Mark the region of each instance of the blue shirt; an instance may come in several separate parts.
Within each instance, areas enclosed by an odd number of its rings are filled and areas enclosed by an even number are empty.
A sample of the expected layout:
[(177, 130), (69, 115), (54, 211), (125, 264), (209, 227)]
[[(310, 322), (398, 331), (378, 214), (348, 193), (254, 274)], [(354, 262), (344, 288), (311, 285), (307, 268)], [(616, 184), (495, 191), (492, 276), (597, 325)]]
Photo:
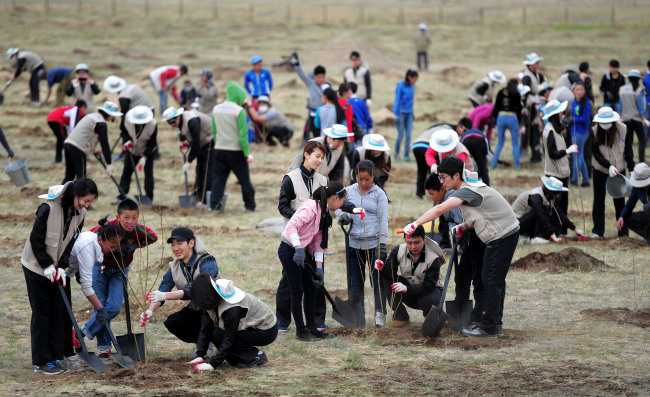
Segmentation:
[(47, 76), (48, 88), (51, 88), (55, 83), (59, 83), (63, 81), (71, 72), (71, 70), (67, 68), (63, 67), (55, 67), (47, 71)]
[(245, 74), (244, 87), (250, 96), (256, 98), (261, 95), (269, 95), (273, 88), (273, 82), (271, 74), (268, 69), (262, 69), (258, 75), (252, 70), (250, 70)]
[[(214, 277), (218, 276), (218, 267), (215, 259), (212, 256), (211, 258), (203, 260), (198, 269), (199, 274), (207, 273)], [(158, 290), (162, 292), (170, 292), (176, 285), (173, 279), (171, 268), (165, 274), (159, 287)], [(196, 259), (197, 255), (195, 251), (185, 266), (186, 274), (191, 275), (192, 271), (191, 269)], [(189, 290), (191, 283), (184, 288), (186, 291), (186, 296), (188, 296)], [(183, 264), (182, 260), (180, 264)]]
[(648, 71), (648, 72), (644, 78), (643, 80), (643, 84), (645, 88), (646, 98), (646, 104), (650, 105), (650, 71)]
[(359, 126), (365, 130), (373, 128), (373, 121), (369, 112), (368, 107), (365, 100), (364, 100), (355, 96), (349, 99), (348, 98), (348, 103), (352, 105), (354, 115)]
[[(447, 220), (448, 224), (450, 230), (457, 225), (461, 224), (465, 221), (462, 216), (460, 208), (457, 207), (445, 213), (444, 216), (445, 220)], [(446, 192), (444, 198), (443, 202), (447, 200), (455, 191), (453, 189)]]
[(410, 113), (414, 112), (413, 111), (414, 90), (415, 86), (413, 85), (406, 85), (405, 81), (401, 81), (401, 82), (397, 84), (395, 92), (395, 100), (393, 106), (393, 112), (397, 118), (401, 112)]
[(586, 104), (583, 108), (579, 102), (574, 99), (571, 105), (571, 117), (575, 120), (572, 129), (572, 135), (576, 134), (581, 135), (588, 135), (590, 131), (590, 127), (592, 106), (591, 101), (588, 99), (585, 100)]

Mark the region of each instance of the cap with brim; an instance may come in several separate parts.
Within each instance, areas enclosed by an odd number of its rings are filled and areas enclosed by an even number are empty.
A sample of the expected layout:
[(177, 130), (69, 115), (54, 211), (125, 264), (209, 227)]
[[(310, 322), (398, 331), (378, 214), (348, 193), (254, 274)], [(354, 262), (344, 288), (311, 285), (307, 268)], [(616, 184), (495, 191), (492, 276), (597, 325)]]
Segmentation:
[(107, 101), (98, 109), (104, 111), (110, 116), (121, 116), (124, 114), (123, 113), (119, 111), (119, 109), (118, 105), (113, 102), (109, 101)]
[(597, 115), (594, 117), (593, 122), (606, 124), (615, 122), (621, 119), (618, 113), (614, 111), (611, 107), (601, 107), (598, 111)]
[(536, 53), (531, 53), (526, 56), (526, 60), (525, 60), (521, 63), (527, 66), (532, 65), (533, 65), (539, 62), (544, 59), (543, 57), (539, 57)]
[(520, 95), (521, 96), (525, 95), (531, 91), (531, 89), (528, 85), (522, 84), (518, 84), (517, 89)]
[(164, 121), (168, 121), (171, 119), (181, 115), (184, 111), (184, 108), (180, 107), (180, 108), (169, 107), (164, 111), (162, 116), (163, 116)]
[(493, 70), (488, 73), (488, 78), (493, 81), (500, 84), (504, 84), (506, 82), (506, 78), (504, 74), (499, 70)]
[(478, 173), (474, 171), (470, 171), (464, 168), (463, 171), (463, 178), (466, 183), (471, 186), (479, 187), (482, 186), (486, 186), (486, 184), (479, 180)]
[(551, 89), (551, 85), (549, 83), (545, 82), (538, 85), (537, 90), (538, 94), (542, 93), (543, 91)]
[(646, 187), (650, 185), (650, 167), (645, 163), (639, 163), (635, 165), (634, 169), (630, 178), (630, 182), (633, 187), (642, 188)]
[(126, 117), (128, 122), (134, 124), (147, 124), (152, 120), (154, 116), (152, 111), (149, 107), (142, 105), (133, 108), (127, 112)]
[(55, 199), (62, 191), (65, 185), (57, 185), (49, 187), (48, 192), (49, 193), (45, 194), (38, 195), (38, 198), (43, 199)]
[(459, 137), (457, 132), (451, 129), (441, 128), (433, 132), (429, 144), (432, 149), (439, 153), (446, 153), (450, 152), (454, 150), (459, 141)]
[(546, 114), (544, 115), (542, 119), (545, 120), (552, 116), (553, 115), (564, 112), (567, 107), (569, 101), (565, 101), (561, 103), (558, 100), (554, 99), (549, 102), (545, 107)]
[(269, 97), (265, 95), (260, 95), (257, 99), (257, 100), (255, 101), (260, 102), (270, 103)]
[(632, 77), (641, 78), (641, 74), (639, 70), (635, 69), (630, 69), (632, 70), (629, 70), (627, 77)]
[(20, 50), (17, 48), (11, 48), (6, 51), (7, 59), (12, 59), (10, 58)]
[(211, 278), (211, 282), (214, 288), (222, 299), (224, 299), (227, 303), (231, 304), (235, 304), (242, 301), (245, 296), (245, 292), (238, 288), (234, 286), (234, 284), (231, 280), (225, 279), (221, 279), (215, 280)]
[(349, 132), (347, 127), (343, 125), (339, 124), (334, 124), (331, 128), (327, 128), (323, 130), (324, 134), (334, 139), (341, 139), (349, 137), (354, 136), (354, 133)]
[(112, 93), (116, 93), (121, 91), (127, 86), (125, 79), (112, 75), (107, 77), (104, 81), (103, 86), (108, 92)]
[(363, 137), (362, 141), (362, 145), (366, 150), (370, 150), (386, 152), (390, 150), (390, 148), (387, 143), (385, 139), (382, 135), (378, 134), (368, 134)]
[(426, 30), (428, 29), (426, 24), (424, 23), (420, 23), (419, 25), (419, 29), (422, 30)]
[(89, 69), (88, 65), (84, 63), (81, 63), (77, 65), (75, 69), (75, 72), (84, 71), (89, 71)]
[(256, 55), (251, 58), (251, 64), (255, 64), (263, 61), (262, 57), (258, 55)]
[(188, 241), (194, 239), (195, 237), (192, 230), (186, 227), (177, 227), (172, 230), (171, 235), (167, 240), (167, 244), (172, 242), (172, 240), (183, 241)]
[(569, 191), (569, 189), (563, 186), (563, 184), (561, 181), (554, 177), (550, 177), (542, 176), (541, 179), (544, 185), (548, 190), (553, 191), (559, 192), (560, 191)]

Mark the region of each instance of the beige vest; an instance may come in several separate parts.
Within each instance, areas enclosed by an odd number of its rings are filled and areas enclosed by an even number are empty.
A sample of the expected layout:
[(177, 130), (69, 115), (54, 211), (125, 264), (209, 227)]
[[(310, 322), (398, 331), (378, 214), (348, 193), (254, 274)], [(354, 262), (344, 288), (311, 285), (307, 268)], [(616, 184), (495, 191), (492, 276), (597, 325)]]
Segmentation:
[[(491, 100), (494, 98), (494, 85), (491, 79), (486, 76), (481, 80), (472, 85), (468, 94), (468, 97), (480, 105), (487, 103), (485, 96)], [(488, 83), (488, 88), (484, 95), (481, 95), (477, 92), (478, 87), (484, 83)]]
[(64, 142), (71, 144), (84, 152), (87, 156), (91, 155), (94, 151), (99, 139), (99, 135), (94, 130), (97, 123), (106, 123), (102, 115), (98, 113), (91, 113), (84, 116)]
[(44, 63), (41, 57), (34, 53), (29, 51), (19, 51), (17, 58), (25, 58), (25, 63), (22, 70), (33, 72), (36, 68)]
[[(631, 84), (626, 84), (619, 89), (619, 94), (621, 102), (621, 122), (625, 122), (631, 120), (642, 122), (642, 119), (638, 109), (637, 103), (637, 99), (643, 91), (643, 86), (641, 83), (637, 89), (638, 90), (633, 90)], [(646, 115), (646, 118), (650, 118), (650, 115)]]
[(72, 95), (73, 103), (74, 103), (78, 100), (82, 100), (86, 102), (87, 108), (87, 112), (91, 113), (95, 111), (94, 96), (91, 87), (91, 80), (87, 80), (82, 91), (81, 84), (77, 81), (73, 79), (72, 83), (74, 90)]
[[(339, 160), (339, 159), (343, 153), (343, 145), (335, 150), (329, 148), (331, 154), (329, 163), (326, 158), (315, 172), (328, 178), (329, 174), (334, 168)], [(302, 163), (303, 159), (303, 154), (302, 152), (295, 157), (287, 171), (287, 174), (292, 171), (299, 168)], [(325, 136), (314, 138), (309, 141), (315, 141), (323, 143), (325, 146), (329, 146)]]
[(533, 189), (523, 193), (519, 195), (512, 205), (512, 208), (514, 212), (516, 217), (519, 219), (532, 210), (532, 207), (528, 203), (530, 196), (535, 195), (541, 195), (544, 205), (550, 206), (554, 204), (549, 201), (543, 193), (542, 187), (537, 187)]
[[(417, 265), (414, 271), (413, 268), (413, 261), (411, 256), (405, 243), (399, 246), (397, 256), (402, 276), (411, 284), (422, 284), (424, 280), (427, 271), (432, 265), (435, 259), (440, 258), (441, 265), (445, 263), (444, 254), (441, 248), (434, 241), (427, 237), (425, 237), (424, 249), (425, 260)], [(436, 286), (441, 287), (439, 279)]]
[(131, 84), (125, 87), (120, 93), (118, 98), (125, 98), (130, 100), (129, 109), (125, 109), (125, 112), (137, 106), (145, 106), (153, 110), (154, 108), (153, 103), (143, 90), (138, 86)]
[[(307, 187), (304, 182), (300, 169), (299, 168), (289, 172), (286, 174), (291, 179), (296, 197), (291, 202), (290, 207), (296, 211), (302, 203), (312, 197)], [(318, 187), (327, 185), (327, 178), (317, 172), (314, 172), (313, 176), (311, 192), (315, 191)], [(285, 226), (289, 219), (285, 218)]]
[(557, 150), (566, 150), (567, 146), (563, 136), (557, 133), (549, 121), (544, 128), (543, 133), (543, 140), (545, 156), (545, 160), (544, 171), (546, 175), (553, 176), (560, 178), (566, 178), (570, 176), (570, 171), (569, 156), (567, 155), (555, 160), (550, 157), (547, 142), (549, 134), (553, 134)]
[[(130, 137), (133, 144), (133, 154), (136, 156), (142, 156), (150, 139), (152, 135), (156, 129), (157, 122), (155, 118), (151, 120), (147, 123), (143, 125), (136, 125), (128, 121), (127, 117), (124, 122), (124, 126)], [(136, 129), (142, 128), (139, 137), (137, 134)]]
[(212, 119), (207, 115), (197, 111), (198, 110), (190, 110), (183, 113), (182, 116), (183, 121), (180, 130), (180, 134), (186, 137), (186, 138), (191, 145), (192, 139), (191, 135), (189, 131), (189, 121), (193, 119), (198, 117), (200, 120), (200, 146), (202, 147), (208, 144), (212, 141), (213, 137), (212, 132)]
[[(627, 132), (627, 126), (619, 121), (618, 120), (607, 132), (607, 134), (615, 133), (617, 135), (611, 148), (605, 144), (603, 145), (599, 145), (599, 149), (601, 153), (619, 172), (623, 172), (626, 168), (626, 164), (624, 156), (625, 141)], [(609, 170), (601, 165), (597, 160), (592, 162), (594, 169), (595, 169), (608, 175)], [(593, 128), (593, 135), (595, 138), (598, 127), (597, 123)]]
[(216, 129), (216, 137), (215, 148), (223, 150), (238, 151), (243, 150), (239, 139), (239, 130), (238, 119), (239, 115), (244, 109), (235, 103), (230, 101), (226, 101), (214, 107), (212, 114), (212, 120), (214, 121)]
[(365, 76), (369, 69), (367, 63), (362, 62), (357, 70), (356, 77), (353, 68), (349, 68), (345, 70), (344, 75), (344, 80), (347, 82), (353, 82), (357, 84), (357, 90), (356, 95), (360, 98), (365, 100), (367, 97), (367, 88), (365, 82)]
[[(376, 167), (375, 170), (375, 177), (378, 178), (388, 175), (389, 171), (391, 170), (383, 169)], [(355, 149), (359, 152), (360, 160), (362, 160), (366, 159), (366, 148), (362, 147), (359, 147)], [(384, 160), (387, 165), (390, 157), (389, 151), (385, 151), (384, 153), (383, 151)]]
[(457, 157), (462, 153), (468, 154), (464, 162), (464, 168), (470, 171), (474, 171), (474, 167), (473, 160), (469, 152), (465, 146), (460, 142), (458, 142), (451, 154), (446, 155), (449, 156)]
[(247, 309), (246, 317), (240, 319), (239, 325), (236, 331), (242, 331), (249, 328), (264, 330), (268, 330), (274, 326), (276, 322), (276, 318), (273, 312), (269, 306), (265, 304), (257, 298), (245, 292), (244, 298), (240, 302), (233, 304), (227, 303), (224, 299), (217, 309), (219, 320), (217, 320), (217, 313), (213, 310), (206, 311), (213, 321), (215, 325), (222, 329), (225, 329), (224, 323), (221, 319), (224, 312), (230, 308), (239, 307)]
[(481, 205), (474, 207), (464, 204), (460, 206), (461, 212), (465, 222), (471, 227), (473, 227), (476, 234), (486, 244), (494, 240), (499, 239), (518, 227), (519, 222), (512, 208), (501, 194), (492, 188), (484, 185), (480, 186), (471, 186), (463, 181), (460, 188), (467, 188), (479, 194), (483, 199)]
[(161, 81), (161, 74), (165, 71), (171, 68), (175, 69), (179, 71), (174, 78), (165, 80), (165, 89), (167, 90), (174, 86), (176, 82), (180, 79), (180, 69), (178, 66), (170, 65), (165, 65), (167, 66), (162, 66), (152, 71), (149, 75), (155, 91), (158, 92), (162, 90)]
[[(50, 211), (47, 222), (47, 229), (45, 237), (46, 252), (54, 261), (53, 265), (58, 268), (61, 257), (66, 248), (72, 239), (81, 232), (79, 226), (85, 217), (86, 213), (86, 209), (82, 208), (77, 215), (73, 215), (70, 222), (64, 239), (64, 215), (61, 203), (64, 193), (68, 188), (72, 188), (73, 182), (68, 182), (64, 186), (61, 192), (54, 198), (48, 199), (47, 203), (50, 207)], [(25, 244), (20, 263), (33, 272), (43, 276), (44, 269), (39, 264), (34, 255), (31, 244), (29, 237)]]
[(433, 134), (438, 128), (438, 127), (434, 128), (431, 128), (425, 131), (416, 137), (417, 138), (413, 141), (414, 145), (416, 143), (426, 143), (427, 145), (430, 143), (431, 137)]
[[(184, 266), (178, 258), (168, 263), (172, 273), (172, 278), (177, 289), (181, 290), (191, 283), (187, 279), (182, 269)], [(198, 237), (195, 237), (195, 243), (194, 250), (197, 255), (193, 264), (190, 270), (190, 274), (193, 282), (200, 274), (199, 264), (202, 258), (210, 254), (199, 239)], [(192, 304), (190, 300), (184, 302), (185, 307), (189, 307), (194, 310), (200, 310)], [(220, 278), (218, 274), (216, 278)]]
[(536, 95), (538, 92), (538, 86), (543, 82), (538, 79), (537, 75), (539, 75), (542, 73), (537, 72), (537, 74), (532, 72), (527, 66), (524, 71), (524, 76), (526, 76), (530, 77), (531, 81), (531, 91), (530, 91), (532, 95)]

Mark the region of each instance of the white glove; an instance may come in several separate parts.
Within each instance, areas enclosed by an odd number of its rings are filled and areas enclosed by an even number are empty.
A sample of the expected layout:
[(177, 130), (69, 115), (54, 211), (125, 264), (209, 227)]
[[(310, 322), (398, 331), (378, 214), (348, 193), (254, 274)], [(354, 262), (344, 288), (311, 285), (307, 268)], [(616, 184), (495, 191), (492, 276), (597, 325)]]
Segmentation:
[(585, 238), (587, 237), (584, 232), (580, 229), (575, 228), (574, 233), (580, 238)]
[(614, 178), (619, 172), (616, 167), (615, 167), (612, 165), (611, 164), (608, 171), (609, 173), (609, 177)]
[(156, 303), (165, 301), (166, 299), (165, 293), (157, 290), (156, 291), (152, 291), (146, 294), (146, 300), (150, 301), (152, 303)]
[(380, 260), (376, 260), (374, 265), (376, 270), (381, 271), (382, 271), (383, 268), (385, 264)]
[(48, 267), (44, 269), (44, 276), (50, 280), (53, 284), (55, 281), (55, 279), (57, 275), (57, 269), (53, 266), (55, 265), (49, 265)]
[(406, 237), (409, 237), (415, 230), (418, 226), (416, 222), (413, 222), (404, 227), (403, 231)]
[(213, 368), (212, 365), (208, 363), (200, 363), (195, 366), (194, 369), (198, 371), (207, 371), (214, 370), (214, 366)]
[(151, 310), (146, 310), (145, 312), (141, 313), (140, 318), (141, 323), (141, 327), (143, 327), (145, 325), (146, 321), (150, 320), (153, 316), (153, 311)]
[(203, 363), (203, 357), (198, 357), (186, 363), (188, 365), (195, 365)]
[(246, 161), (250, 164), (252, 164), (254, 159), (252, 154), (250, 154), (246, 157)]
[(432, 164), (430, 168), (431, 174), (437, 174), (437, 170), (438, 166), (435, 162), (434, 164)]
[(137, 167), (138, 171), (142, 171), (146, 163), (147, 159), (145, 156), (142, 156), (138, 163)]
[(407, 290), (407, 288), (403, 283), (399, 282), (391, 285), (393, 292), (398, 293), (405, 293)]
[(566, 154), (578, 153), (578, 146), (575, 144), (573, 144), (566, 149)]
[(650, 120), (646, 119), (643, 122), (643, 123), (646, 127), (650, 128)]
[(112, 164), (108, 164), (105, 170), (105, 171), (108, 177), (109, 175), (109, 178), (112, 174), (114, 170), (114, 166)]
[(57, 268), (57, 271), (55, 279), (60, 282), (63, 286), (65, 289), (66, 285), (66, 275), (67, 277), (65, 270), (61, 268)]
[(12, 81), (10, 80), (8, 80), (5, 85), (5, 89), (9, 87), (12, 83)]
[(369, 109), (372, 105), (372, 101), (369, 97), (367, 100), (366, 98), (366, 104)]
[(353, 213), (356, 214), (360, 215), (360, 219), (363, 220), (366, 214), (365, 210), (362, 208), (358, 207), (353, 209)]
[(190, 163), (188, 162), (187, 162), (183, 164), (182, 168), (182, 172), (186, 174), (188, 173), (190, 167)]
[(553, 242), (557, 242), (555, 243), (562, 242), (564, 239), (561, 237), (556, 237), (556, 235), (554, 234), (550, 236), (550, 240)]
[(451, 230), (450, 230), (452, 234), (453, 235), (460, 239), (461, 237), (462, 239), (463, 232), (465, 229), (463, 225), (462, 224), (454, 226)]

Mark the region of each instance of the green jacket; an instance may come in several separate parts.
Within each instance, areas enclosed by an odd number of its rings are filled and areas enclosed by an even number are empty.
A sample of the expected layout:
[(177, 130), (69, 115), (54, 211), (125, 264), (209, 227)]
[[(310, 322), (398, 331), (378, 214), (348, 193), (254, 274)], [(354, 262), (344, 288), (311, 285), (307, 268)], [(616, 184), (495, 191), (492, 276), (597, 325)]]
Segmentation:
[(248, 129), (246, 121), (246, 114), (242, 106), (247, 94), (243, 87), (231, 80), (226, 87), (226, 100), (222, 103), (214, 107), (212, 114), (212, 129), (215, 139), (215, 149), (237, 151), (241, 150), (247, 157), (250, 153), (248, 142)]

